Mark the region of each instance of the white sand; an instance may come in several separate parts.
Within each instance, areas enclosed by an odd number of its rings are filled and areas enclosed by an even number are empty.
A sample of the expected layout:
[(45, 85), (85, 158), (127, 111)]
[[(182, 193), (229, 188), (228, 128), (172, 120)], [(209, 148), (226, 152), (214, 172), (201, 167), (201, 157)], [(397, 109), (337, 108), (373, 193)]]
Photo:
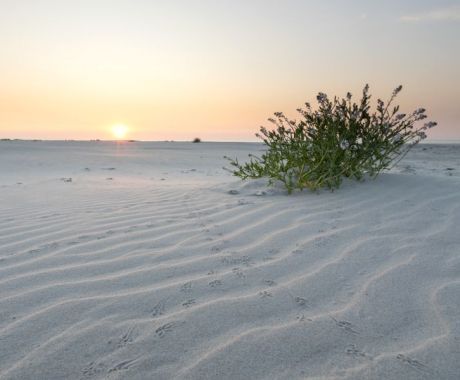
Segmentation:
[(459, 379), (460, 366), (460, 145), (419, 146), (391, 173), (364, 183), (346, 183), (339, 192), (299, 193), (287, 197), (281, 189), (266, 190), (263, 180), (243, 183), (222, 170), (224, 154), (245, 158), (248, 152), (261, 151), (261, 144), (189, 143), (166, 143), (38, 142), (3, 141), (0, 146), (0, 379), (424, 379)]

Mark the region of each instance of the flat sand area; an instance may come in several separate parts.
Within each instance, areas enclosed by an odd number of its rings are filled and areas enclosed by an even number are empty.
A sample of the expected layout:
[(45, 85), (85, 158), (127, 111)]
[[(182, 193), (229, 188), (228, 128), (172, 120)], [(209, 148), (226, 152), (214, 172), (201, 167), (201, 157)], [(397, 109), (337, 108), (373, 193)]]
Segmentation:
[(125, 379), (334, 379), (457, 380), (460, 375), (460, 145), (419, 145), (390, 172), (362, 183), (346, 181), (340, 191), (298, 192), (288, 197), (282, 188), (266, 188), (264, 180), (243, 182), (223, 170), (224, 154), (244, 160), (249, 152), (260, 153), (263, 145), (253, 143), (89, 142), (0, 141), (0, 380)]

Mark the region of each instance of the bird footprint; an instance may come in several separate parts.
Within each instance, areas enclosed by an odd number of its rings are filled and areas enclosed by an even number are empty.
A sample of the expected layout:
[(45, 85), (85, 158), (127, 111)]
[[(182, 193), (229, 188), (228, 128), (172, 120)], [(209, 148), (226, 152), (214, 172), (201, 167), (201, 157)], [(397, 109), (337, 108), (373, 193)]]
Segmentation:
[(416, 370), (417, 370), (425, 372), (432, 372), (429, 367), (428, 367), (422, 363), (416, 360), (406, 356), (402, 354), (399, 354), (395, 357), (403, 363), (407, 365)]
[(128, 344), (133, 342), (134, 338), (134, 333), (135, 329), (134, 327), (130, 327), (126, 332), (127, 333), (123, 334), (118, 343), (118, 347), (122, 347)]
[(126, 370), (130, 368), (137, 360), (138, 359), (130, 359), (132, 360), (127, 360), (120, 363), (108, 370), (108, 373), (110, 373), (122, 370)]
[(161, 300), (154, 306), (154, 307), (152, 310), (152, 316), (155, 317), (159, 316), (164, 314), (165, 310), (166, 303), (167, 299), (166, 298)]

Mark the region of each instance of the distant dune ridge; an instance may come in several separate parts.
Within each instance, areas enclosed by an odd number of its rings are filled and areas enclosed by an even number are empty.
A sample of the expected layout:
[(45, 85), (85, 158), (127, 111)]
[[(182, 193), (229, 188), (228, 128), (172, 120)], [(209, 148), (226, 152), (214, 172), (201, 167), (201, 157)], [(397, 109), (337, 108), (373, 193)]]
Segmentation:
[(228, 143), (170, 143), (49, 142), (1, 141), (0, 150), (0, 379), (419, 379), (458, 379), (460, 368), (460, 145), (418, 145), (394, 170), (374, 181), (346, 182), (338, 192), (301, 192), (288, 196), (282, 188), (267, 188), (264, 181), (241, 182), (222, 169), (224, 155), (244, 157), (263, 148), (260, 144)]

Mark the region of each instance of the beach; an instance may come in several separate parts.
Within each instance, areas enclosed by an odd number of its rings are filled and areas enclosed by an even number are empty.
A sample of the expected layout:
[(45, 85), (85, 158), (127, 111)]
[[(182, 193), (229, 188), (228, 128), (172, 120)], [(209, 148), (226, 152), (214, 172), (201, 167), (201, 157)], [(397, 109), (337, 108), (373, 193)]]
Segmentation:
[(0, 379), (309, 379), (459, 379), (460, 362), (460, 144), (419, 144), (389, 172), (363, 182), (345, 181), (340, 190), (287, 194), (281, 186), (267, 187), (266, 180), (241, 181), (226, 170), (225, 155), (244, 161), (249, 153), (262, 154), (263, 146), (257, 143), (233, 143), (58, 141), (0, 141)]

